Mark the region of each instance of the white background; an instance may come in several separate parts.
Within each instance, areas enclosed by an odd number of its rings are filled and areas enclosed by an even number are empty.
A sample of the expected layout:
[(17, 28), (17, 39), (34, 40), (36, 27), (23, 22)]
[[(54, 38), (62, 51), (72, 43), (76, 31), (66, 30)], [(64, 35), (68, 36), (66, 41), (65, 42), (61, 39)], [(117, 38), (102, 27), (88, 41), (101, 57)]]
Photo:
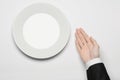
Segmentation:
[[(111, 78), (111, 80), (120, 80), (120, 46), (119, 48), (120, 42), (120, 0), (0, 0), (0, 80), (86, 80), (86, 74), (85, 70), (86, 70), (81, 60), (79, 55), (76, 50), (74, 42), (75, 38), (74, 34), (76, 28), (82, 26), (86, 31), (89, 34), (95, 38), (99, 44), (101, 48), (101, 57), (104, 63)], [(11, 31), (12, 26), (11, 26), (16, 15), (25, 7), (33, 3), (37, 3), (38, 2), (47, 2), (52, 4), (59, 8), (66, 16), (68, 19), (71, 25), (71, 37), (69, 42), (66, 48), (58, 55), (52, 59), (43, 61), (39, 60), (35, 60), (30, 58), (26, 56), (17, 49), (12, 38)]]

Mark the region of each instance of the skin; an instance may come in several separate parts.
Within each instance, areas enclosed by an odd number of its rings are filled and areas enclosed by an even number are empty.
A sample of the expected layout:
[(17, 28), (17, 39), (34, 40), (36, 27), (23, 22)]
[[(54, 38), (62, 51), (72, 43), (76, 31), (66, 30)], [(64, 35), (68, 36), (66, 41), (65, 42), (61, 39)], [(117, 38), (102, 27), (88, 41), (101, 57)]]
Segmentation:
[(77, 50), (81, 57), (81, 59), (82, 59), (84, 63), (86, 63), (91, 60), (95, 58), (98, 58), (99, 56), (99, 46), (97, 42), (96, 43), (96, 39), (95, 41), (92, 37), (88, 36), (82, 28), (78, 28), (80, 29), (76, 29), (75, 35), (76, 37), (75, 43), (76, 43)]

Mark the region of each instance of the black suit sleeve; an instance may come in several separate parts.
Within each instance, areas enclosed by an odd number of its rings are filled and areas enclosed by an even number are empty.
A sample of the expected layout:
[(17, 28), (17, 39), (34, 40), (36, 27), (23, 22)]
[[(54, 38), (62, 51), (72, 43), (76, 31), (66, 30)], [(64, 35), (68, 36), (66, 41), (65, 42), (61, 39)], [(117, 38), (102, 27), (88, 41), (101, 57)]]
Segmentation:
[(107, 72), (103, 63), (100, 63), (90, 66), (88, 70), (87, 71), (87, 76), (88, 80), (110, 80), (109, 76), (108, 76)]

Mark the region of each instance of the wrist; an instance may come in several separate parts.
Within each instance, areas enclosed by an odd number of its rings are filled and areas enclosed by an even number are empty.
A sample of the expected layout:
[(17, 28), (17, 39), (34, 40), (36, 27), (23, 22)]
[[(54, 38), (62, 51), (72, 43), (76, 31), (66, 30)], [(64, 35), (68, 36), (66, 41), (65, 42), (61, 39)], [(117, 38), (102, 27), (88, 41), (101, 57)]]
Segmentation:
[(85, 63), (86, 67), (87, 70), (90, 66), (91, 66), (98, 63), (102, 63), (102, 60), (99, 58), (94, 58)]

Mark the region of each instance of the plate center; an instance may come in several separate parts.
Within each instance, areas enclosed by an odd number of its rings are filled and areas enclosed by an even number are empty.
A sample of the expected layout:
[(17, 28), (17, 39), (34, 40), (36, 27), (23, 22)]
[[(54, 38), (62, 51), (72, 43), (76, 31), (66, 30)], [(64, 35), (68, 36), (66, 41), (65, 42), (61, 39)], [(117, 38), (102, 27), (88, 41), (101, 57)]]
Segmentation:
[(39, 13), (35, 14), (29, 17), (25, 22), (23, 26), (23, 35), (26, 42), (31, 46), (38, 49), (45, 49), (50, 47), (55, 44), (55, 43), (58, 39), (59, 38), (60, 30), (59, 25), (55, 18), (48, 14), (44, 13)]

